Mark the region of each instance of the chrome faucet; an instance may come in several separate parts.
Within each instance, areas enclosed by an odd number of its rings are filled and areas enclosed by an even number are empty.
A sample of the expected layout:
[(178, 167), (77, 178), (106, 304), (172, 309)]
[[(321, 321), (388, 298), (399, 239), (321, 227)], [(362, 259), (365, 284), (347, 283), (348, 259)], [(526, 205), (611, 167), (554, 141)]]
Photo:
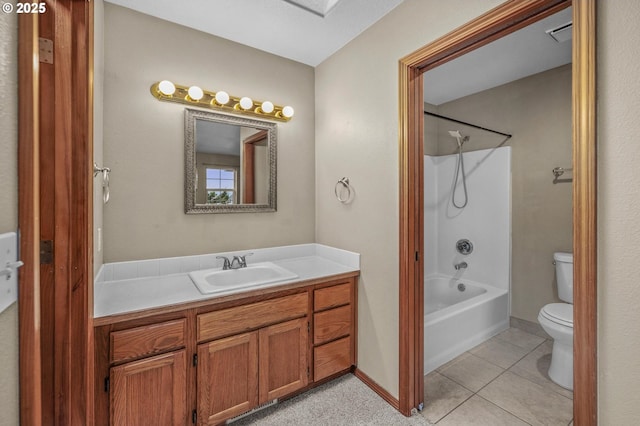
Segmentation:
[(454, 265), (455, 270), (465, 269), (469, 266), (468, 265), (466, 262), (462, 262)]
[(233, 260), (229, 260), (229, 258), (224, 256), (216, 256), (217, 259), (224, 259), (223, 270), (234, 269), (238, 269), (247, 267), (246, 258), (254, 253), (248, 253), (241, 256), (233, 256)]

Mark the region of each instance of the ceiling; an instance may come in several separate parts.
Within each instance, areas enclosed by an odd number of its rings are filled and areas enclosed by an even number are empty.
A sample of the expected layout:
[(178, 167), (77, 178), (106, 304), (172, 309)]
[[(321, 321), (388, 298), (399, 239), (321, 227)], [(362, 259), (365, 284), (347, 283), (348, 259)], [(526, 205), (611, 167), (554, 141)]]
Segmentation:
[(522, 29), (433, 69), (424, 74), (424, 101), (434, 105), (437, 105), (510, 82), (572, 62), (572, 44), (570, 40), (559, 43), (553, 40), (545, 31), (572, 22), (572, 9), (568, 8)]
[(315, 67), (338, 50), (401, 3), (404, 0), (192, 0), (188, 2), (172, 0), (105, 0), (111, 3), (126, 7), (152, 16), (189, 27)]
[[(192, 0), (188, 2), (169, 0), (105, 0), (164, 20), (183, 25), (315, 67), (400, 4), (404, 0)], [(425, 73), (425, 102), (437, 105), (566, 64), (571, 62), (571, 42), (556, 43), (545, 31), (572, 21), (571, 7)]]

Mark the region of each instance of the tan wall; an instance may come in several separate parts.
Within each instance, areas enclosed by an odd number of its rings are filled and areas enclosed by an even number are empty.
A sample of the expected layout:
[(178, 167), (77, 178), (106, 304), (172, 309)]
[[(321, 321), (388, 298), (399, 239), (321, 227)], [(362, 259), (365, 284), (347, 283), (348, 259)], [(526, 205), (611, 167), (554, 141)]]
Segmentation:
[[(16, 231), (18, 226), (17, 165), (17, 121), (18, 117), (17, 100), (17, 14), (0, 13), (0, 77), (0, 91), (3, 95), (0, 110), (0, 128), (2, 133), (0, 147), (0, 182), (2, 186), (0, 193), (0, 233)], [(13, 426), (19, 424), (18, 385), (18, 305), (14, 303), (0, 314), (0, 426)]]
[[(111, 168), (111, 201), (104, 208), (105, 242), (105, 262), (183, 255), (313, 242), (315, 217), (314, 178), (314, 68), (107, 3), (105, 11), (104, 163)], [(152, 83), (167, 78), (184, 86), (194, 84), (213, 91), (222, 90), (237, 96), (249, 96), (258, 100), (270, 100), (279, 105), (291, 104), (297, 113), (289, 123), (278, 123), (278, 212), (262, 213), (184, 215), (184, 105), (157, 101), (148, 91)]]
[(598, 2), (597, 86), (598, 100), (598, 302), (598, 335), (599, 425), (626, 425), (637, 424), (640, 417), (638, 398), (640, 391), (640, 334), (637, 329), (640, 322), (640, 291), (637, 268), (640, 251), (637, 241), (640, 236), (640, 186), (640, 142), (640, 82), (638, 78), (640, 35), (637, 25), (640, 20), (640, 2), (632, 0)]
[[(542, 305), (558, 301), (552, 254), (557, 251), (572, 251), (572, 197), (571, 182), (553, 184), (552, 169), (558, 166), (568, 168), (572, 165), (571, 124), (571, 64), (563, 66), (437, 106), (437, 113), (514, 135), (504, 145), (512, 146), (512, 241), (511, 302), (512, 316), (535, 322)], [(448, 134), (448, 130), (459, 130), (471, 139), (464, 145), (464, 152), (501, 146), (506, 137), (439, 119), (438, 156), (456, 153), (458, 149), (456, 141)]]
[[(316, 238), (318, 242), (361, 253), (362, 274), (359, 287), (358, 328), (359, 338), (358, 367), (393, 395), (398, 397), (398, 293), (398, 173), (398, 60), (408, 54), (499, 4), (502, 0), (472, 1), (406, 0), (390, 13), (316, 68)], [(348, 177), (356, 192), (355, 198), (349, 206), (339, 203), (334, 196), (334, 184), (343, 176)]]
[[(93, 92), (94, 101), (93, 108), (93, 149), (94, 163), (100, 166), (104, 166), (103, 151), (103, 114), (104, 92), (104, 0), (94, 0), (94, 59)], [(94, 186), (93, 197), (93, 237), (94, 245), (93, 249), (94, 275), (96, 274), (103, 263), (104, 245), (100, 240), (103, 236), (102, 231), (104, 227), (103, 218), (103, 191), (102, 182), (99, 177), (93, 177)], [(98, 236), (99, 230), (102, 235)]]
[[(440, 119), (424, 114), (424, 134), (423, 138), (424, 142), (424, 154), (426, 155), (433, 156), (438, 155), (438, 132)], [(424, 111), (438, 114), (438, 107), (434, 105), (424, 102)]]

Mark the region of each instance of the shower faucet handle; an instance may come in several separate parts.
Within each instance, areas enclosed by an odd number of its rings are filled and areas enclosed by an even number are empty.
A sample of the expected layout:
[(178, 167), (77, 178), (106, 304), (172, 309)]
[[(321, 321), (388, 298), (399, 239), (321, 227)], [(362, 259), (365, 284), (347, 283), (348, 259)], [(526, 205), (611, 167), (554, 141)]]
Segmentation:
[(461, 254), (466, 255), (470, 254), (473, 250), (473, 244), (467, 239), (461, 239), (456, 242), (456, 247), (457, 251)]

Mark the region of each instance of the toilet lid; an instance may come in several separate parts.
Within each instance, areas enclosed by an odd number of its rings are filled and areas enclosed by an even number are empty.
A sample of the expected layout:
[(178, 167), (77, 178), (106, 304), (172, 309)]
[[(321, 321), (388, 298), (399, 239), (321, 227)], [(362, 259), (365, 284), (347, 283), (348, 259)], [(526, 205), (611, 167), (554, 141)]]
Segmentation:
[(558, 324), (563, 325), (569, 327), (573, 327), (573, 305), (566, 303), (553, 303), (544, 306), (541, 311), (542, 315), (549, 320)]

